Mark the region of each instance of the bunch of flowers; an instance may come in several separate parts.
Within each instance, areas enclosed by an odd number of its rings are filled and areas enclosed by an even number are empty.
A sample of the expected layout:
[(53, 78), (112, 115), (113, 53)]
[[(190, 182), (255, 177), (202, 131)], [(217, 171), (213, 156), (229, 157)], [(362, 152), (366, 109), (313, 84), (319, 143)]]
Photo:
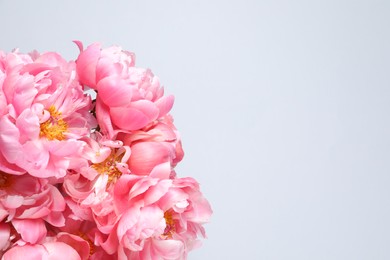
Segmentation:
[(138, 259), (146, 260), (186, 259), (189, 251), (199, 246), (199, 237), (205, 237), (205, 231), (202, 225), (208, 221), (212, 211), (209, 204), (200, 191), (199, 184), (192, 178), (177, 177), (174, 167), (184, 158), (180, 136), (169, 113), (174, 101), (173, 96), (165, 95), (159, 80), (150, 70), (136, 67), (134, 54), (115, 46), (103, 49), (99, 44), (93, 44), (84, 49), (80, 42), (76, 42), (80, 50), (77, 60), (68, 62), (55, 52), (22, 54), (16, 50), (10, 53), (0, 52), (0, 253), (2, 259)]

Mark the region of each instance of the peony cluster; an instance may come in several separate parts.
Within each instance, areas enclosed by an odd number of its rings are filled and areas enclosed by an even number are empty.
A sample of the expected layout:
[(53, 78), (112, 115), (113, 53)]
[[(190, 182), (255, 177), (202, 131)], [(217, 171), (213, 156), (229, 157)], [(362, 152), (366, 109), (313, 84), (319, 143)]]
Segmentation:
[(159, 80), (150, 70), (136, 67), (134, 55), (118, 47), (103, 48), (98, 44), (93, 44), (84, 49), (80, 42), (76, 42), (80, 50), (77, 60), (69, 62), (54, 52), (22, 54), (16, 50), (10, 53), (0, 52), (0, 259), (104, 259), (177, 260), (186, 259), (189, 251), (200, 245), (199, 237), (205, 237), (204, 223), (208, 221), (212, 212), (209, 204), (200, 191), (199, 184), (191, 177), (177, 177), (174, 167), (184, 158), (180, 136), (169, 113), (174, 101), (173, 96), (165, 95)]

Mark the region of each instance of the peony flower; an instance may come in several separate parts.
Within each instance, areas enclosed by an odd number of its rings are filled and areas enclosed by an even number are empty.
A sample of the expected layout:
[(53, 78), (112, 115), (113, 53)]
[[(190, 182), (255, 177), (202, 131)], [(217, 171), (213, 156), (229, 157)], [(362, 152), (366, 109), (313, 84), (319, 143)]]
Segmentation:
[(56, 53), (47, 53), (40, 55), (36, 53), (30, 56), (21, 55), (15, 52), (2, 57), (3, 72), (0, 88), (6, 102), (0, 113), (0, 168), (5, 172), (13, 174), (21, 174), (25, 172), (40, 178), (53, 177), (60, 178), (66, 175), (66, 170), (72, 167), (72, 158), (78, 158), (84, 145), (79, 139), (89, 135), (91, 130), (95, 125), (95, 121), (90, 112), (92, 105), (90, 97), (84, 94), (81, 86), (77, 81), (74, 63), (68, 63)]
[(99, 135), (93, 135), (96, 140), (89, 138), (88, 144), (84, 150), (84, 157), (91, 163), (84, 167), (79, 169), (79, 172), (71, 172), (64, 178), (63, 187), (64, 190), (71, 200), (68, 200), (68, 204), (76, 214), (82, 219), (89, 220), (89, 215), (93, 218), (100, 231), (106, 234), (110, 233), (112, 228), (117, 221), (113, 200), (113, 188), (117, 180), (122, 176), (130, 173), (127, 164), (128, 159), (130, 155), (130, 151), (129, 147), (123, 145), (121, 141), (114, 141), (108, 140)]
[(19, 176), (4, 173), (0, 173), (0, 220), (3, 221), (11, 222), (14, 228), (24, 241), (34, 244), (40, 241), (45, 237), (47, 232), (45, 223), (59, 227), (65, 225), (65, 220), (62, 213), (65, 208), (65, 201), (63, 197), (56, 187), (51, 184), (47, 180), (34, 177), (27, 174)]
[(19, 176), (2, 173), (0, 175), (0, 205), (1, 219), (7, 218), (8, 221), (14, 219), (38, 219), (43, 218), (52, 225), (59, 226), (63, 225), (64, 219), (61, 213), (65, 208), (65, 202), (62, 195), (57, 188), (44, 179), (36, 178), (26, 174)]
[(90, 45), (87, 49), (83, 50), (83, 45), (79, 41), (80, 54), (76, 62), (78, 74), (82, 83), (97, 91), (96, 108), (96, 114), (98, 122), (103, 134), (107, 135), (112, 139), (119, 131), (132, 131), (140, 129), (146, 126), (155, 120), (162, 117), (168, 113), (172, 107), (174, 99), (173, 96), (163, 96), (164, 91), (160, 84), (159, 79), (153, 75), (150, 70), (134, 67), (134, 55), (116, 46), (102, 50), (99, 44)]
[(119, 259), (186, 259), (188, 252), (199, 245), (198, 235), (206, 236), (202, 225), (208, 221), (212, 211), (207, 201), (200, 192), (198, 183), (191, 178), (167, 179), (170, 172), (169, 167), (162, 167), (157, 171), (153, 172), (150, 176), (123, 175), (116, 183), (114, 193), (114, 202), (120, 218), (107, 240), (100, 244), (110, 254), (117, 252)]
[(182, 160), (184, 153), (182, 148), (180, 136), (173, 123), (173, 119), (170, 115), (166, 115), (161, 119), (148, 127), (140, 130), (129, 133), (119, 133), (117, 137), (119, 141), (122, 140), (124, 144), (130, 147), (131, 151), (131, 155), (128, 162), (131, 173), (139, 175), (148, 175), (157, 166), (169, 162), (172, 168), (172, 176), (174, 176), (173, 168)]
[(98, 241), (106, 235), (102, 234), (97, 228), (93, 220), (83, 220), (78, 218), (77, 214), (68, 208), (65, 212), (66, 218), (66, 222), (65, 226), (61, 227), (52, 233), (56, 235), (49, 239), (59, 242), (63, 242), (73, 247), (79, 254), (82, 259), (96, 260), (101, 259), (116, 259), (116, 257), (108, 255), (100, 246)]

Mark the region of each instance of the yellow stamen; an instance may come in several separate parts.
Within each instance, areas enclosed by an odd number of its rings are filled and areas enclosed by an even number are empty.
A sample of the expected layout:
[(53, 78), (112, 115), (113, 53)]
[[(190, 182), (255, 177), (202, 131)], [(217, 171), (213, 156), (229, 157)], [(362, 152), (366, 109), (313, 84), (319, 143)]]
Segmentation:
[(162, 236), (162, 238), (167, 239), (171, 239), (173, 235), (176, 230), (175, 228), (175, 224), (174, 220), (172, 216), (172, 212), (171, 211), (167, 211), (164, 213), (164, 217), (166, 222), (166, 227)]
[(95, 169), (99, 174), (104, 174), (108, 175), (108, 184), (112, 184), (111, 183), (116, 181), (122, 174), (122, 172), (118, 170), (117, 166), (116, 168), (116, 163), (120, 162), (123, 156), (123, 154), (118, 155), (116, 152), (116, 148), (112, 150), (110, 155), (102, 162), (101, 163), (93, 164), (91, 167)]
[(45, 137), (49, 140), (63, 140), (66, 138), (64, 134), (67, 131), (68, 127), (67, 123), (61, 118), (61, 112), (56, 111), (56, 110), (54, 106), (50, 106), (48, 110), (50, 114), (50, 118), (46, 121), (40, 124), (40, 135), (41, 137)]

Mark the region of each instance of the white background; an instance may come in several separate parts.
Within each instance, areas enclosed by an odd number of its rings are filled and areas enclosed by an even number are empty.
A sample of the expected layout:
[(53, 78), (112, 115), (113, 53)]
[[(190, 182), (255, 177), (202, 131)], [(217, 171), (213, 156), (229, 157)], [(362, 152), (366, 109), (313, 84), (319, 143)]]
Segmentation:
[(205, 240), (202, 248), (190, 254), (189, 260), (294, 259), (300, 260), (325, 259), (390, 259), (390, 40), (390, 1), (366, 0), (276, 1), (173, 1), (169, 0), (151, 1), (73, 1), (35, 1), (0, 0), (0, 49), (9, 51), (18, 46), (23, 53), (36, 49), (42, 51), (58, 51), (69, 59), (76, 59), (78, 51), (72, 40), (79, 39), (87, 45), (98, 40), (106, 46), (116, 44), (136, 53), (138, 66), (150, 67), (165, 85), (166, 92), (177, 96), (172, 113), (183, 138), (186, 155), (178, 170), (179, 176), (194, 176), (201, 184), (202, 190), (213, 206), (214, 214), (210, 224), (206, 226), (209, 238)]

